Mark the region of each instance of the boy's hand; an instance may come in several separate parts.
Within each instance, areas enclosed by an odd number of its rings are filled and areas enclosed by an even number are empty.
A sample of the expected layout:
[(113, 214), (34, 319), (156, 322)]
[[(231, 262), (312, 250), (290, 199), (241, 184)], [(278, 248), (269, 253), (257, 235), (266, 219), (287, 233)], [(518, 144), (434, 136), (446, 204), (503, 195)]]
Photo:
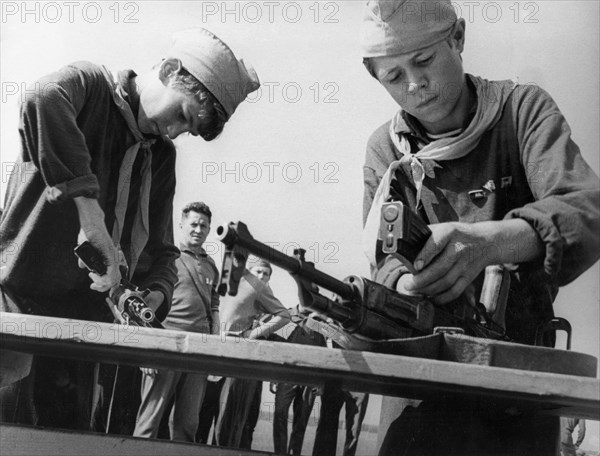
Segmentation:
[[(96, 199), (82, 197), (78, 197), (74, 199), (78, 212), (81, 228), (78, 239), (78, 244), (86, 240), (92, 244), (103, 256), (107, 264), (107, 273), (101, 276), (90, 271), (89, 276), (92, 280), (91, 289), (100, 292), (105, 292), (109, 290), (120, 283), (121, 277), (119, 269), (119, 253), (115, 247), (112, 240), (107, 231), (104, 221), (104, 214)], [(79, 261), (79, 267), (84, 268), (83, 262)]]
[(438, 304), (445, 304), (457, 299), (487, 265), (491, 263), (488, 253), (493, 245), (493, 233), (482, 230), (479, 224), (458, 223), (452, 222), (430, 225), (432, 234), (415, 260), (414, 266), (419, 272), (415, 275), (405, 275), (401, 286), (410, 293), (417, 293), (429, 296)]
[(413, 275), (409, 273), (401, 275), (396, 285), (396, 291), (401, 294), (408, 295), (416, 295), (420, 294), (414, 291), (407, 289), (407, 284), (412, 284), (408, 286), (413, 286)]
[(418, 273), (405, 279), (403, 286), (406, 290), (430, 296), (438, 304), (446, 304), (459, 297), (487, 265), (512, 263), (517, 264), (538, 259), (543, 255), (544, 245), (537, 233), (525, 220), (516, 218), (507, 220), (472, 223), (453, 222), (430, 225), (432, 234), (423, 248), (416, 258), (414, 264)]

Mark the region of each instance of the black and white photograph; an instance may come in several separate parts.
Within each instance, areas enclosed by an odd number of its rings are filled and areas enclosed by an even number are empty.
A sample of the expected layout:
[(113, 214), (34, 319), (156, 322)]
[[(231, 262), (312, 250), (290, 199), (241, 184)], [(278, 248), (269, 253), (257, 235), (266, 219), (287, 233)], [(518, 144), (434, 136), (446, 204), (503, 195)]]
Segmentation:
[(5, 455), (110, 455), (135, 454), (372, 456), (479, 455), (600, 456), (600, 178), (600, 3), (593, 0), (484, 0), (110, 1), (1, 1), (0, 44), (0, 454)]

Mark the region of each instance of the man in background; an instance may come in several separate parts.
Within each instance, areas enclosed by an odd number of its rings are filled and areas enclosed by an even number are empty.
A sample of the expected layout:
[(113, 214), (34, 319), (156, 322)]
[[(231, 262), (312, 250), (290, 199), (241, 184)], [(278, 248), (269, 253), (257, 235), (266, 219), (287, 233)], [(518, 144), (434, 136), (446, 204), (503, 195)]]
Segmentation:
[[(251, 403), (247, 418), (242, 433), (240, 444), (240, 448), (245, 449), (251, 449), (252, 446), (253, 434), (259, 419), (261, 406), (263, 383), (259, 381), (256, 386), (255, 393)], [(272, 275), (272, 268), (270, 263), (261, 259), (256, 259), (256, 263), (248, 269), (250, 272), (268, 286), (270, 280)], [(265, 314), (260, 316), (256, 323), (257, 327), (262, 325), (272, 318), (272, 314)], [(284, 341), (277, 333), (272, 333), (266, 336), (266, 340), (277, 341)]]
[[(360, 392), (354, 392), (343, 390), (336, 385), (328, 382), (324, 387), (321, 397), (321, 406), (312, 455), (317, 456), (336, 456), (339, 416), (343, 406), (345, 410), (345, 438), (343, 452), (343, 456), (355, 456), (363, 421), (368, 406), (369, 394)], [(332, 348), (342, 348), (330, 339), (327, 339), (327, 347)]]
[[(220, 310), (222, 329), (226, 336), (237, 337), (250, 340), (267, 339), (279, 329), (286, 325), (290, 320), (289, 312), (273, 294), (269, 285), (246, 269), (240, 281), (237, 296), (227, 295), (221, 299)], [(220, 398), (221, 406), (215, 432), (217, 444), (221, 446), (240, 447), (242, 437), (254, 396), (260, 381), (232, 378), (227, 378), (223, 386)], [(272, 316), (268, 319), (262, 318), (266, 315)], [(262, 272), (256, 274), (266, 277)], [(256, 325), (259, 320), (262, 324)]]
[[(179, 225), (181, 238), (180, 249), (181, 255), (176, 262), (178, 280), (174, 288), (172, 306), (162, 325), (167, 329), (209, 334), (219, 334), (219, 296), (216, 289), (219, 274), (215, 264), (202, 247), (210, 231), (212, 215), (209, 207), (204, 202), (193, 202), (184, 207)], [(169, 427), (171, 440), (194, 442), (199, 420), (199, 411), (204, 397), (206, 386), (206, 375), (161, 369), (141, 368), (143, 373), (141, 394), (142, 398), (133, 435), (139, 437), (156, 438), (163, 415), (170, 412)]]
[[(288, 383), (272, 383), (270, 389), (275, 395), (275, 408), (273, 422), (273, 430), (274, 452), (279, 455), (291, 455), (298, 456), (302, 454), (302, 449), (306, 428), (308, 424), (316, 397), (322, 393), (322, 387), (318, 387)], [(326, 343), (325, 337), (319, 333), (310, 329), (306, 323), (309, 313), (305, 312), (298, 305), (290, 310), (292, 329), (285, 341), (296, 344), (325, 347)], [(290, 405), (293, 405), (293, 418), (292, 429), (289, 439), (289, 448), (288, 444), (288, 417)]]

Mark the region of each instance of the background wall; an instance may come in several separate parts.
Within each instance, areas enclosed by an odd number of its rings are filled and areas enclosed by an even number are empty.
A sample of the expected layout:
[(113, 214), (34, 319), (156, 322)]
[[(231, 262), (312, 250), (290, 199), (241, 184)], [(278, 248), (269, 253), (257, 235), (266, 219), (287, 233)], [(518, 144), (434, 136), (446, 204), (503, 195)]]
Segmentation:
[[(195, 26), (207, 26), (255, 66), (264, 87), (241, 106), (219, 139), (209, 144), (191, 136), (178, 139), (178, 179), (175, 214), (190, 200), (204, 200), (214, 211), (213, 229), (230, 221), (244, 220), (256, 238), (290, 254), (300, 244), (320, 269), (341, 279), (350, 274), (368, 275), (368, 267), (360, 248), (362, 197), (362, 166), (366, 141), (372, 131), (396, 112), (396, 105), (362, 67), (357, 38), (364, 1), (296, 2), (8, 2), (2, 2), (1, 43), (1, 189), (3, 194), (18, 149), (17, 122), (18, 104), (26, 83), (69, 62), (83, 59), (105, 64), (114, 69), (130, 67), (141, 73), (162, 58), (174, 30)], [(467, 22), (467, 43), (463, 57), (466, 71), (492, 79), (516, 78), (523, 83), (538, 83), (552, 94), (573, 128), (573, 136), (596, 173), (599, 168), (599, 5), (597, 1), (504, 2), (470, 1), (455, 4)], [(561, 291), (555, 306), (557, 315), (568, 318), (574, 327), (573, 349), (599, 356), (599, 264)], [(297, 303), (295, 286), (284, 271), (276, 270), (271, 284), (275, 292), (288, 307)], [(591, 424), (584, 447), (599, 449), (597, 421)], [(221, 245), (211, 236), (206, 248), (220, 262)], [(375, 405), (367, 421), (376, 422)]]

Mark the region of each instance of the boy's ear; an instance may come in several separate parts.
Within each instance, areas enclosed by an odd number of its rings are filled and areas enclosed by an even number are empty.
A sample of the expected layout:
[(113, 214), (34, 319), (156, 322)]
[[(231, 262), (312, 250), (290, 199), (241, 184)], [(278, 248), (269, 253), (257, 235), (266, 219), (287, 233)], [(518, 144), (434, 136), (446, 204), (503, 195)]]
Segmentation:
[(176, 58), (168, 58), (163, 60), (160, 64), (159, 68), (158, 73), (159, 78), (164, 85), (168, 84), (170, 78), (178, 73), (182, 68), (182, 64), (180, 60)]
[(464, 19), (460, 18), (457, 22), (452, 33), (451, 39), (458, 52), (461, 53), (463, 52), (465, 43), (465, 34), (466, 24)]

